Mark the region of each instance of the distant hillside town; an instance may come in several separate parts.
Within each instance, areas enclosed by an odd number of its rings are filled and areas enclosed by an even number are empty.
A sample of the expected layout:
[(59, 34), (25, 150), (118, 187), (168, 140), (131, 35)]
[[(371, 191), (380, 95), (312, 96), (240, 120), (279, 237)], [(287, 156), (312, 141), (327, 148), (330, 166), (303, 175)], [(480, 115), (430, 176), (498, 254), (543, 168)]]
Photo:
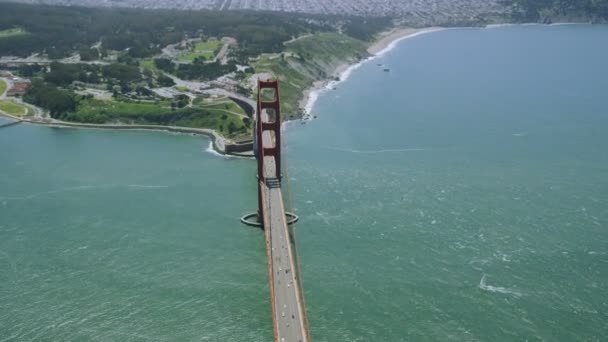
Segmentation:
[(435, 25), (468, 26), (472, 23), (482, 24), (502, 18), (508, 17), (517, 22), (539, 22), (543, 23), (560, 22), (594, 22), (605, 23), (608, 19), (608, 0), (491, 0), (177, 0), (107, 0), (103, 1), (91, 0), (8, 0), (9, 2), (87, 7), (113, 7), (155, 9), (208, 10), (220, 11), (239, 10), (270, 11), (288, 13), (370, 17), (389, 17), (399, 19), (410, 25), (423, 26)]
[(429, 22), (439, 22), (454, 18), (470, 19), (480, 15), (485, 15), (489, 13), (504, 12), (504, 7), (496, 0), (183, 0), (179, 1), (169, 0), (133, 0), (111, 1), (83, 0), (24, 0), (23, 3), (40, 3), (58, 5), (97, 7), (123, 7), (157, 9), (166, 9), (170, 8), (183, 9), (238, 10), (253, 10), (291, 12), (318, 14), (331, 14), (342, 15), (407, 17), (414, 21)]

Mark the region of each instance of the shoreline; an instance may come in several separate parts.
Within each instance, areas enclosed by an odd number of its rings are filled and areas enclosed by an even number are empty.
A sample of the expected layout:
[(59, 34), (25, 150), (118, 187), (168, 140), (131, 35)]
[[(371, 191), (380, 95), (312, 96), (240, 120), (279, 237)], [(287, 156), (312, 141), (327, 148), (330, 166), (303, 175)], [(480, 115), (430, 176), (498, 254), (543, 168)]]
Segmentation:
[(312, 109), (320, 94), (333, 88), (340, 83), (346, 81), (350, 76), (353, 71), (357, 69), (365, 63), (383, 55), (395, 48), (399, 41), (425, 34), (445, 30), (449, 28), (437, 27), (418, 28), (404, 27), (398, 27), (382, 33), (367, 49), (369, 56), (360, 60), (353, 64), (344, 63), (337, 67), (331, 75), (331, 77), (324, 80), (315, 81), (312, 87), (306, 89), (303, 93), (303, 97), (300, 102), (300, 109), (304, 112), (303, 120), (311, 119), (312, 114)]
[[(489, 24), (485, 26), (472, 27), (441, 27), (437, 26), (421, 28), (403, 27), (395, 27), (382, 33), (372, 42), (367, 47), (368, 56), (353, 63), (345, 61), (336, 67), (329, 77), (313, 82), (313, 85), (302, 92), (302, 96), (298, 102), (298, 106), (304, 115), (299, 119), (289, 120), (283, 123), (300, 120), (309, 120), (313, 118), (312, 110), (320, 94), (333, 89), (339, 84), (347, 80), (353, 71), (357, 69), (365, 63), (382, 56), (395, 48), (400, 41), (429, 33), (455, 29), (489, 29), (514, 26), (553, 26), (590, 24), (583, 22), (559, 22), (550, 24), (536, 23), (511, 23)], [(182, 134), (201, 135), (208, 137), (210, 141), (205, 151), (218, 156), (230, 156), (248, 158), (254, 157), (246, 153), (234, 152), (226, 152), (226, 146), (232, 141), (220, 135), (214, 130), (210, 129), (173, 126), (153, 125), (138, 124), (134, 125), (124, 124), (91, 124), (56, 120), (48, 121), (33, 120), (14, 116), (0, 111), (0, 117), (5, 117), (23, 123), (60, 128), (75, 128), (138, 131), (151, 131)]]
[(366, 58), (360, 60), (353, 64), (345, 63), (336, 68), (329, 78), (323, 80), (315, 81), (312, 86), (303, 91), (303, 96), (299, 103), (300, 110), (304, 113), (302, 120), (309, 120), (313, 118), (312, 110), (320, 94), (332, 89), (338, 84), (348, 79), (351, 73), (365, 63), (374, 59), (382, 56), (396, 47), (399, 42), (410, 38), (429, 33), (455, 29), (489, 29), (514, 26), (553, 26), (591, 24), (584, 22), (558, 22), (550, 24), (534, 23), (512, 23), (490, 24), (483, 26), (447, 27), (435, 26), (422, 28), (402, 27), (396, 27), (384, 32), (380, 33), (376, 40), (370, 44), (367, 50), (370, 55)]
[(150, 131), (168, 133), (187, 134), (207, 137), (210, 141), (209, 145), (204, 151), (220, 156), (250, 157), (245, 155), (237, 154), (226, 152), (226, 144), (230, 141), (218, 134), (215, 130), (202, 128), (197, 128), (173, 126), (151, 125), (139, 124), (135, 125), (119, 124), (92, 124), (61, 121), (57, 120), (51, 121), (43, 121), (27, 119), (0, 112), (0, 116), (17, 122), (56, 128), (69, 128), (90, 129), (134, 131)]

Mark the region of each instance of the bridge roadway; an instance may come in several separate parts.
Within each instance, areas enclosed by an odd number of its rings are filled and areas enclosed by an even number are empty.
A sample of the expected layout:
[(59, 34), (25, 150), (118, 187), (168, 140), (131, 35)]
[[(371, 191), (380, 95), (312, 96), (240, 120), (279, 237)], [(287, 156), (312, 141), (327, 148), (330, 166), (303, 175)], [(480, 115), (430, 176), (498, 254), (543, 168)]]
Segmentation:
[[(280, 183), (275, 177), (276, 173), (275, 158), (267, 155), (264, 159), (264, 171), (266, 183), (262, 182), (262, 197), (266, 246), (267, 250), (268, 266), (274, 330), (276, 341), (281, 342), (308, 342), (305, 313), (301, 300), (299, 284), (297, 280), (296, 271), (285, 212)], [(270, 132), (263, 132), (264, 147), (271, 144)]]

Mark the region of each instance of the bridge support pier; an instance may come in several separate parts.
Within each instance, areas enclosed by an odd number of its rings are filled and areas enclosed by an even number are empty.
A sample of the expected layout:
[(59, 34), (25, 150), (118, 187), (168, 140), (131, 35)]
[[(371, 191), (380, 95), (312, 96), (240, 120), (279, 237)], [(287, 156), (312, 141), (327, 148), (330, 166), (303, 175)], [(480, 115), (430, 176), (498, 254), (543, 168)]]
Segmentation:
[[(263, 228), (264, 226), (262, 220), (260, 220), (259, 213), (250, 213), (241, 217), (240, 220), (243, 224), (254, 227), (258, 227)], [(290, 212), (285, 212), (286, 221), (287, 225), (292, 225), (299, 221), (299, 216), (296, 215)]]

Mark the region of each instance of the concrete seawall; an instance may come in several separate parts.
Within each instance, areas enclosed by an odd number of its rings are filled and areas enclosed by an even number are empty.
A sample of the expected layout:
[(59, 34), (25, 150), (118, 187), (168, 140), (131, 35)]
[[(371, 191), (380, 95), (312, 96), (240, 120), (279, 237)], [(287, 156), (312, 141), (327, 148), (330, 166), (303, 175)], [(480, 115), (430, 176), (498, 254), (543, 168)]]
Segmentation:
[(8, 127), (14, 125), (20, 124), (23, 121), (19, 120), (18, 121), (14, 121), (3, 124), (0, 124), (0, 129), (3, 128)]
[[(190, 134), (203, 135), (209, 137), (213, 143), (213, 149), (219, 153), (229, 155), (233, 154), (239, 156), (249, 156), (242, 153), (247, 151), (247, 145), (240, 143), (231, 143), (211, 129), (172, 126), (150, 125), (144, 125), (138, 124), (134, 125), (118, 124), (95, 124), (77, 123), (61, 121), (40, 121), (28, 119), (23, 119), (2, 113), (3, 116), (16, 121), (1, 125), (0, 128), (9, 126), (24, 122), (37, 125), (41, 125), (49, 127), (66, 128), (108, 129), (113, 130), (138, 130), (159, 131), (186, 134)], [(252, 151), (252, 146), (249, 150)]]
[(48, 122), (29, 120), (23, 120), (24, 122), (51, 127), (66, 128), (80, 128), (99, 129), (122, 130), (138, 130), (161, 131), (177, 133), (203, 135), (207, 136), (213, 140), (214, 148), (221, 153), (225, 153), (225, 139), (217, 134), (214, 130), (183, 127), (171, 126), (149, 125), (133, 125), (111, 124), (89, 124), (83, 123), (59, 122)]
[(253, 140), (246, 142), (236, 142), (232, 144), (226, 144), (225, 148), (225, 152), (228, 154), (235, 153), (239, 153), (252, 152), (253, 150)]

